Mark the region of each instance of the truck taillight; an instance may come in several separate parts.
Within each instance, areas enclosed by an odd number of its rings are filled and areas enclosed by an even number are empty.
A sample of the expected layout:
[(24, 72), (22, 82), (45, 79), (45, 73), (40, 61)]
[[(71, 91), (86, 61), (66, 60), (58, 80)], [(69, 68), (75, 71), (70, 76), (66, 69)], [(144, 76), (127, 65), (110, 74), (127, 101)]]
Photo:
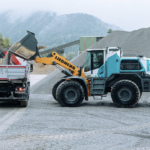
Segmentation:
[(15, 93), (25, 93), (26, 92), (26, 88), (22, 87), (19, 87), (18, 89), (17, 87)]
[(25, 91), (27, 89), (25, 88), (19, 88), (18, 91)]
[(17, 91), (26, 91), (26, 88), (21, 87), (17, 89), (19, 90)]

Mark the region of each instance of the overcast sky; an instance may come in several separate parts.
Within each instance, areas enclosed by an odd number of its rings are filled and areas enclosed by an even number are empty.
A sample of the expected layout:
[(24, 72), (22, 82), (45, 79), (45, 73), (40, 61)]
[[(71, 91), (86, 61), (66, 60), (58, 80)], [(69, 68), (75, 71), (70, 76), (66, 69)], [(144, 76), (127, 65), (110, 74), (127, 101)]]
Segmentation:
[(63, 14), (76, 13), (85, 13), (90, 14), (97, 17), (103, 21), (112, 24), (116, 25), (123, 29), (128, 31), (135, 30), (141, 28), (150, 27), (150, 0), (0, 0), (0, 13), (9, 10), (14, 10), (19, 12), (18, 15), (23, 14), (29, 14), (35, 11), (50, 11), (55, 12), (59, 15)]

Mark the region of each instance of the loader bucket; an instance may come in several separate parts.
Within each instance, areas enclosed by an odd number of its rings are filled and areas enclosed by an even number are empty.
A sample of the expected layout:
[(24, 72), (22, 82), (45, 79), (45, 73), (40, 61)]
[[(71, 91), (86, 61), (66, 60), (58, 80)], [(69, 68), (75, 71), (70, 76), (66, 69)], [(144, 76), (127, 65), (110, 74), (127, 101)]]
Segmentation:
[(9, 49), (9, 52), (12, 53), (17, 56), (22, 58), (26, 60), (34, 60), (37, 55), (39, 55), (39, 53), (37, 47), (37, 42), (38, 44), (36, 37), (35, 39), (35, 34), (29, 31), (27, 31), (28, 34), (23, 38), (15, 44)]

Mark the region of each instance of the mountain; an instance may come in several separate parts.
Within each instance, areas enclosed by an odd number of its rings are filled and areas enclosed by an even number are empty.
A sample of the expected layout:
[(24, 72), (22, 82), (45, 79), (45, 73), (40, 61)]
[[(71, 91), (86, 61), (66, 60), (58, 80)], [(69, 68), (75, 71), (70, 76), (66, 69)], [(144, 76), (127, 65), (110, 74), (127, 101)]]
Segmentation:
[(15, 14), (10, 11), (0, 14), (0, 33), (10, 38), (12, 42), (15, 42), (19, 40), (24, 36), (26, 35), (26, 31), (28, 30), (35, 33), (37, 39), (38, 39), (39, 43), (44, 43), (48, 46), (52, 47), (63, 44), (79, 39), (80, 36), (96, 36), (107, 35), (107, 32), (109, 28), (113, 29), (114, 30), (119, 30), (120, 28), (114, 25), (110, 25), (91, 15), (80, 13), (61, 15), (57, 16), (56, 13), (42, 12), (38, 12), (31, 14), (27, 16), (23, 16), (18, 17), (19, 14)]

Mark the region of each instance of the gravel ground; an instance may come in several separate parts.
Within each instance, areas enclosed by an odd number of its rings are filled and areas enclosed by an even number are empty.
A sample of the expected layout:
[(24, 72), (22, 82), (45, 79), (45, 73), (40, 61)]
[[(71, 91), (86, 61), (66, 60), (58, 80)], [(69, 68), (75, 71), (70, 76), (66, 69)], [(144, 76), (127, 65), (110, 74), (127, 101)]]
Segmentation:
[(80, 107), (73, 108), (65, 107), (61, 107), (53, 98), (51, 94), (31, 94), (30, 99), (29, 106), (26, 108), (20, 108), (15, 105), (17, 104), (4, 103), (0, 105), (0, 146), (1, 150), (59, 150), (103, 150), (105, 149), (110, 150), (127, 150), (131, 149), (136, 150), (150, 150), (150, 119), (149, 115), (150, 109), (150, 99), (146, 93), (144, 93), (140, 102), (135, 108), (118, 108), (114, 106), (109, 95), (101, 101), (96, 99), (94, 102), (92, 96), (89, 102), (84, 101)]

